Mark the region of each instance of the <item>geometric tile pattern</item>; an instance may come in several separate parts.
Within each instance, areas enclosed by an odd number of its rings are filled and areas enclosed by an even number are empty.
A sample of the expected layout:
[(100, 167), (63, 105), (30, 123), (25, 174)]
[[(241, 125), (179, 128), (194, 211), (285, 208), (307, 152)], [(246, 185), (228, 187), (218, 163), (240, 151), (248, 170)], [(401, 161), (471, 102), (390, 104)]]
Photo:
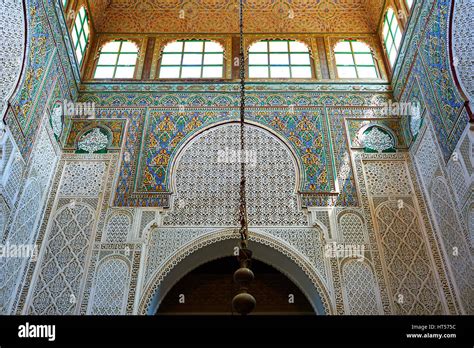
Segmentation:
[[(237, 115), (231, 111), (220, 111), (206, 110), (180, 113), (166, 110), (151, 110), (149, 118), (149, 122), (147, 126), (146, 144), (144, 152), (146, 164), (142, 167), (144, 171), (139, 180), (138, 190), (157, 192), (169, 190), (167, 173), (179, 146), (187, 139), (205, 126), (231, 119), (235, 119)], [(333, 186), (331, 179), (331, 163), (328, 159), (329, 148), (326, 137), (324, 118), (323, 118), (319, 109), (307, 110), (299, 109), (290, 113), (286, 110), (264, 110), (248, 113), (248, 119), (269, 127), (286, 137), (301, 159), (305, 173), (306, 183), (304, 183), (303, 190), (312, 191), (331, 191)]]
[(420, 224), (416, 212), (406, 204), (404, 208), (399, 209), (397, 201), (392, 201), (381, 204), (376, 211), (378, 229), (383, 249), (384, 258), (388, 275), (387, 279), (395, 302), (395, 314), (410, 314), (414, 315), (427, 314), (442, 314), (442, 309), (429, 258), (427, 248), (420, 229)]
[(354, 315), (374, 315), (381, 314), (378, 303), (377, 297), (378, 289), (373, 274), (369, 266), (363, 262), (355, 261), (351, 261), (344, 264), (342, 269), (343, 287), (346, 298), (348, 310), (345, 314)]
[[(237, 226), (238, 217), (236, 207), (238, 206), (240, 174), (240, 164), (231, 158), (240, 145), (238, 124), (233, 123), (221, 125), (204, 132), (184, 149), (176, 170), (175, 188), (176, 195), (173, 206), (173, 210), (165, 219), (166, 226)], [(249, 223), (253, 226), (304, 226), (308, 223), (306, 217), (299, 209), (295, 192), (296, 182), (295, 164), (291, 154), (285, 145), (277, 138), (266, 130), (248, 125), (245, 129), (246, 148), (254, 153), (249, 153), (249, 163), (246, 171), (248, 176), (247, 185), (247, 199)]]
[(111, 243), (115, 243), (126, 242), (131, 223), (130, 219), (127, 215), (123, 214), (117, 213), (110, 218), (107, 225), (106, 241)]
[(3, 38), (0, 44), (0, 114), (2, 114), (7, 100), (10, 96), (19, 76), (21, 72), (22, 60), (24, 49), (24, 38), (25, 34), (24, 29), (23, 7), (21, 1), (7, 1), (2, 3), (2, 7), (0, 10), (0, 37)]
[(73, 163), (68, 163), (64, 171), (64, 176), (60, 191), (61, 195), (72, 196), (98, 196), (102, 186), (102, 181), (106, 168), (105, 164), (102, 162), (71, 162)]
[[(452, 78), (451, 63), (449, 52), (449, 20), (452, 6), (454, 2), (449, 0), (427, 0), (418, 2), (415, 11), (415, 20), (409, 22), (405, 43), (401, 49), (397, 65), (394, 72), (394, 94), (396, 98), (405, 99), (409, 89), (405, 88), (412, 85), (414, 79), (418, 80), (423, 101), (426, 105), (434, 125), (435, 131), (441, 147), (445, 161), (450, 157), (469, 119), (466, 113), (461, 112), (465, 102)], [(467, 28), (470, 28), (470, 22), (466, 21)], [(457, 63), (461, 63), (461, 58), (457, 58)]]
[[(39, 185), (35, 180), (31, 180), (26, 186), (20, 199), (15, 215), (7, 228), (8, 237), (5, 244), (18, 245), (26, 245), (34, 243), (35, 222), (41, 205), (41, 190)], [(5, 314), (9, 314), (11, 302), (16, 297), (18, 284), (22, 279), (22, 275), (25, 264), (29, 258), (15, 257), (0, 257), (0, 313)]]
[(125, 296), (127, 292), (129, 277), (129, 267), (125, 261), (119, 258), (110, 258), (100, 264), (97, 271), (96, 280), (92, 301), (92, 309), (90, 314), (99, 315), (118, 315), (123, 314)]
[(348, 244), (357, 244), (361, 245), (366, 243), (366, 239), (365, 235), (366, 233), (364, 224), (361, 218), (357, 215), (353, 213), (345, 213), (339, 217), (339, 229), (343, 237), (343, 241)]
[(454, 65), (460, 81), (464, 90), (471, 102), (474, 101), (474, 47), (472, 43), (474, 39), (474, 34), (472, 28), (472, 24), (474, 21), (474, 2), (465, 0), (463, 1), (455, 1), (454, 19), (452, 24), (453, 26), (452, 44), (454, 52)]
[(53, 217), (53, 222), (46, 245), (46, 252), (42, 261), (39, 277), (37, 281), (33, 299), (29, 308), (29, 314), (39, 315), (56, 314), (60, 315), (75, 314), (77, 309), (77, 300), (86, 264), (86, 258), (94, 223), (94, 218), (92, 210), (84, 204), (79, 203), (65, 207)]
[[(219, 123), (232, 121), (238, 118), (237, 110), (233, 105), (238, 101), (235, 94), (182, 93), (175, 95), (158, 93), (154, 94), (134, 92), (123, 96), (119, 93), (88, 92), (82, 95), (81, 101), (97, 103), (96, 118), (100, 123), (102, 119), (128, 120), (124, 135), (121, 168), (114, 200), (114, 206), (169, 206), (171, 166), (183, 145), (206, 127)], [(343, 149), (348, 141), (343, 137), (329, 139), (328, 120), (332, 118), (325, 114), (323, 104), (330, 110), (334, 106), (359, 105), (377, 106), (387, 99), (387, 94), (375, 94), (359, 95), (355, 93), (290, 93), (286, 95), (269, 93), (249, 93), (247, 120), (269, 128), (280, 136), (288, 143), (296, 154), (303, 173), (299, 189), (306, 194), (328, 195), (335, 192), (335, 176), (337, 172), (334, 165), (345, 168), (340, 175), (344, 177), (347, 184), (340, 188), (341, 193), (337, 198), (337, 205), (354, 205), (356, 200), (353, 180), (348, 163), (340, 164), (346, 158), (333, 155), (332, 141), (338, 149)], [(164, 105), (167, 109), (155, 107), (156, 104)], [(215, 105), (212, 107), (202, 107), (202, 105)]]
[(455, 206), (450, 198), (450, 194), (446, 184), (441, 178), (436, 178), (432, 186), (431, 193), (431, 198), (433, 206), (433, 211), (436, 217), (442, 239), (446, 250), (446, 254), (449, 258), (454, 276), (466, 310), (469, 314), (474, 312), (474, 275), (472, 254), (463, 228), (456, 219), (457, 215), (455, 210)]

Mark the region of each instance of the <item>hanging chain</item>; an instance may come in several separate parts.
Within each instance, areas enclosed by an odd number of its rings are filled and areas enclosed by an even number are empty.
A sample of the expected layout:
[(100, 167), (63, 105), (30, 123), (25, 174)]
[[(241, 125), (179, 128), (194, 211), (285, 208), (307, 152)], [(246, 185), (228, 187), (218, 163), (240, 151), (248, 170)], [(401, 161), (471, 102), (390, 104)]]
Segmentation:
[(252, 255), (252, 251), (248, 249), (248, 220), (246, 202), (246, 181), (245, 172), (246, 166), (242, 156), (245, 152), (245, 73), (245, 64), (243, 32), (243, 0), (240, 0), (240, 92), (240, 148), (241, 152), (240, 161), (241, 167), (239, 207), (240, 235), (240, 242), (239, 253), (237, 258), (241, 267), (234, 272), (234, 280), (239, 286), (239, 293), (235, 295), (232, 301), (232, 308), (242, 315), (246, 315), (253, 311), (256, 305), (256, 299), (248, 292), (250, 284), (254, 278), (254, 273), (250, 270)]
[(245, 122), (245, 58), (244, 51), (243, 28), (243, 0), (240, 0), (239, 12), (240, 24), (239, 26), (240, 30), (240, 51), (239, 55), (240, 89), (240, 148), (241, 152), (240, 185), (239, 219), (240, 224), (240, 228), (239, 232), (241, 237), (241, 249), (247, 249), (248, 241), (248, 222), (246, 200), (246, 187), (245, 166), (245, 162), (243, 159), (245, 152), (245, 128), (244, 130)]

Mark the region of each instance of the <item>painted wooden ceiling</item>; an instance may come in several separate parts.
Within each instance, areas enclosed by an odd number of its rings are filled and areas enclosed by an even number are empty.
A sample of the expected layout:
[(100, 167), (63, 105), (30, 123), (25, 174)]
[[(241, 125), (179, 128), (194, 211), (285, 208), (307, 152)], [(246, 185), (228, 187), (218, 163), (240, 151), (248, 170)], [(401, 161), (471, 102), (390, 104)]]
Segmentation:
[[(234, 33), (238, 32), (238, 8), (239, 0), (87, 0), (95, 28), (98, 32), (119, 33)], [(381, 15), (385, 0), (244, 0), (245, 32), (250, 33), (371, 33), (376, 31)]]

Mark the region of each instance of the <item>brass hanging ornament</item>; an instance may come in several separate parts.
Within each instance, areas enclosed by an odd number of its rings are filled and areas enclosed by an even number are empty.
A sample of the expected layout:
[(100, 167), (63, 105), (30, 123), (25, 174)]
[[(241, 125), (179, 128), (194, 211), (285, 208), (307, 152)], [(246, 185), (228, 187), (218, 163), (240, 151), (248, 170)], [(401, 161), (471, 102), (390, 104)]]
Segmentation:
[[(256, 299), (248, 292), (250, 284), (254, 278), (254, 274), (250, 268), (251, 264), (252, 251), (248, 247), (248, 219), (246, 201), (246, 189), (245, 166), (245, 161), (241, 160), (239, 200), (239, 222), (240, 226), (239, 230), (240, 236), (239, 252), (238, 259), (240, 268), (235, 271), (234, 276), (234, 280), (239, 286), (239, 293), (232, 299), (232, 305), (235, 311), (242, 315), (246, 315), (253, 311), (256, 305)], [(245, 60), (244, 51), (243, 28), (243, 0), (240, 0), (239, 12), (240, 24), (240, 59), (239, 63), (240, 81), (240, 141), (241, 153), (245, 154), (245, 132), (244, 128), (245, 124)]]

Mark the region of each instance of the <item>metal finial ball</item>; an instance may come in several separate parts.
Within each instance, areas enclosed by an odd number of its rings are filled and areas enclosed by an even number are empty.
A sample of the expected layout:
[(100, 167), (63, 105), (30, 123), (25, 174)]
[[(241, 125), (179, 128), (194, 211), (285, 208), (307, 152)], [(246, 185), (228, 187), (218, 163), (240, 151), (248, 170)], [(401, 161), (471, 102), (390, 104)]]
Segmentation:
[(256, 305), (256, 300), (251, 294), (244, 292), (238, 294), (233, 298), (232, 303), (234, 310), (240, 314), (245, 315), (251, 312), (252, 312)]
[(254, 273), (248, 268), (242, 267), (238, 269), (237, 269), (234, 274), (234, 281), (242, 287), (243, 287), (247, 288), (249, 284), (254, 278)]

